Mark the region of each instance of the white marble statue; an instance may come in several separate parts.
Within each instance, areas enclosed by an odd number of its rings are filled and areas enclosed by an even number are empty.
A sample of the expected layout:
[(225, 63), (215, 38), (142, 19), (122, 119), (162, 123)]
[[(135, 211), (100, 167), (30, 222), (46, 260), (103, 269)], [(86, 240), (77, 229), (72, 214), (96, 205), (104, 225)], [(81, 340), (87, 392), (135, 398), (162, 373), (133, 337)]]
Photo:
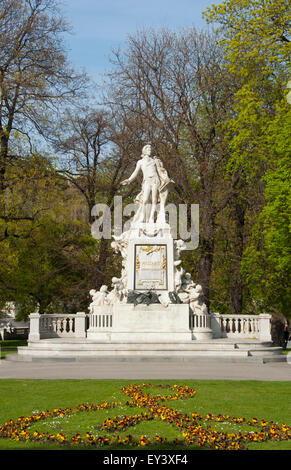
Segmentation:
[(116, 303), (121, 303), (123, 299), (124, 293), (124, 287), (123, 283), (120, 278), (114, 277), (112, 279), (112, 285), (113, 289), (108, 293), (107, 298), (108, 301), (110, 305), (114, 305)]
[(128, 240), (129, 232), (130, 231), (125, 231), (127, 232), (123, 232), (120, 236), (115, 236), (113, 235), (114, 240), (111, 244), (111, 246), (114, 250), (115, 253), (120, 253), (122, 257), (122, 264), (121, 279), (123, 286), (126, 286), (127, 282), (127, 270), (128, 272), (127, 265), (127, 251), (129, 239)]
[(89, 313), (93, 313), (94, 309), (94, 306), (98, 306), (109, 305), (109, 302), (107, 297), (108, 295), (108, 289), (106, 285), (102, 285), (99, 291), (92, 289), (89, 292), (90, 296), (92, 297), (92, 301), (89, 306)]
[(202, 286), (198, 284), (197, 283), (196, 287), (190, 287), (189, 290), (189, 299), (190, 307), (194, 314), (207, 314), (208, 310), (206, 305), (201, 299), (201, 298), (203, 294)]
[(120, 235), (119, 236), (113, 235), (114, 240), (111, 244), (111, 246), (114, 250), (116, 254), (117, 253), (120, 252), (123, 258), (126, 258), (127, 254), (128, 241), (129, 231), (125, 231), (127, 232), (124, 232)]
[(185, 292), (189, 292), (190, 290), (190, 288), (194, 287), (195, 289), (196, 285), (191, 278), (191, 274), (189, 273), (185, 273), (181, 288)]
[(182, 279), (185, 272), (183, 268), (177, 269), (177, 266), (175, 269), (175, 288), (176, 292), (179, 292), (182, 286)]
[(196, 286), (194, 282), (192, 281), (190, 273), (185, 273), (185, 271), (181, 267), (182, 275), (181, 279), (179, 285), (180, 286), (176, 286), (176, 290), (180, 299), (183, 303), (190, 303), (190, 295), (191, 289), (195, 288)]
[[(168, 176), (167, 172), (163, 166), (162, 161), (155, 156), (151, 157), (151, 145), (147, 145), (143, 146), (141, 158), (137, 163), (134, 171), (130, 177), (120, 184), (125, 185), (131, 183), (138, 175), (141, 171), (143, 175), (142, 189), (135, 201), (139, 206), (138, 210), (134, 218), (134, 222), (148, 223), (153, 224), (155, 213), (157, 209), (157, 203), (160, 202), (160, 208), (157, 221), (164, 224), (165, 220), (165, 207), (168, 194), (170, 188), (174, 183)], [(151, 209), (149, 215), (147, 212), (147, 207), (151, 202)]]
[(178, 239), (179, 240), (174, 240), (174, 256), (175, 260), (179, 260), (181, 252), (186, 249), (186, 242), (185, 244), (184, 240)]
[[(123, 317), (119, 312), (124, 312), (125, 315), (140, 303), (149, 305), (160, 303), (160, 307), (156, 305), (157, 312), (161, 308), (161, 314), (168, 313), (184, 312), (187, 324), (189, 320), (189, 312), (200, 314), (207, 313), (206, 305), (201, 301), (202, 289), (193, 282), (190, 274), (185, 272), (182, 266), (181, 253), (187, 249), (187, 244), (181, 239), (175, 240), (170, 225), (175, 219), (169, 216), (169, 223), (166, 223), (165, 210), (168, 194), (175, 182), (170, 179), (166, 170), (161, 160), (155, 156), (151, 156), (151, 145), (145, 145), (142, 150), (142, 155), (130, 177), (120, 184), (125, 185), (130, 184), (141, 173), (143, 177), (141, 190), (136, 198), (137, 210), (133, 219), (126, 222), (123, 232), (118, 236), (115, 231), (111, 245), (115, 253), (120, 253), (122, 265), (120, 277), (113, 277), (110, 289), (103, 285), (98, 292), (94, 289), (90, 291), (92, 301), (89, 307), (90, 314), (97, 315), (104, 314), (117, 315), (117, 322)], [(92, 328), (97, 328), (94, 317), (91, 317)], [(127, 210), (123, 215), (129, 215), (131, 211)], [(123, 224), (119, 222), (118, 229)], [(145, 318), (147, 315), (147, 309), (145, 309)]]

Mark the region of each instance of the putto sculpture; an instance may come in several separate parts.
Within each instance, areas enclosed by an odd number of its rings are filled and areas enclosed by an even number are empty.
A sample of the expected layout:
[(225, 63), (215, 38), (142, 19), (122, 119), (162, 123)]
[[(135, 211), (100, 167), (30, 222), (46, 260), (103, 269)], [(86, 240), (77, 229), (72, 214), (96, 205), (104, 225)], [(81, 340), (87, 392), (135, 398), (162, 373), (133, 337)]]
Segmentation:
[(94, 306), (101, 306), (108, 305), (109, 303), (107, 298), (108, 292), (107, 288), (108, 289), (106, 285), (101, 286), (101, 287), (99, 291), (97, 291), (93, 289), (91, 289), (89, 293), (92, 299), (92, 301), (89, 306), (89, 312), (93, 314), (94, 308)]

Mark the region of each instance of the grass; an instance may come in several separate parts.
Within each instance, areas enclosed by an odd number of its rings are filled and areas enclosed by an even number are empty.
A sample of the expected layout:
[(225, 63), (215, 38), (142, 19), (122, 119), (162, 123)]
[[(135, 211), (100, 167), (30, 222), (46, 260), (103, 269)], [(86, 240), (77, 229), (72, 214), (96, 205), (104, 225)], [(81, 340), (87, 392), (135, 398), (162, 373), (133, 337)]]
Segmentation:
[[(71, 416), (50, 418), (33, 425), (29, 430), (54, 433), (61, 432), (69, 436), (79, 433), (83, 435), (88, 431), (95, 435), (104, 435), (106, 431), (98, 429), (103, 420), (109, 417), (128, 415), (145, 411), (137, 408), (130, 408), (124, 404), (129, 399), (121, 392), (121, 387), (134, 382), (126, 380), (14, 380), (2, 379), (0, 383), (0, 423), (23, 416), (28, 416), (39, 411), (76, 406), (82, 403), (86, 404), (116, 401), (121, 401), (122, 405), (112, 410), (82, 412)], [(183, 413), (197, 412), (204, 416), (209, 412), (215, 415), (224, 414), (251, 419), (255, 417), (259, 419), (271, 420), (281, 424), (291, 425), (290, 382), (232, 381), (188, 380), (183, 381), (179, 380), (156, 381), (152, 380), (153, 385), (168, 384), (187, 385), (195, 389), (197, 393), (194, 398), (189, 399), (165, 402), (166, 405)], [(170, 439), (181, 438), (180, 432), (174, 427), (163, 421), (156, 420), (141, 423), (118, 434), (123, 435), (131, 434), (135, 436), (146, 435), (153, 438), (157, 434)], [(53, 444), (42, 444), (35, 442), (19, 442), (0, 439), (0, 450), (9, 449), (65, 449), (61, 445)], [(270, 441), (263, 443), (252, 443), (248, 445), (248, 449), (267, 450), (291, 450), (291, 441), (274, 442)], [(231, 432), (246, 432), (251, 429), (245, 425), (232, 423), (210, 423), (216, 430)], [(156, 443), (151, 449), (181, 449), (181, 446), (166, 447)], [(157, 388), (152, 391), (155, 395), (165, 393), (165, 391)], [(197, 449), (192, 444), (188, 449)], [(141, 384), (143, 381), (133, 381)]]
[(289, 348), (286, 349), (281, 352), (286, 355), (290, 354), (291, 353), (291, 349)]
[(27, 340), (2, 340), (4, 341), (0, 341), (0, 359), (5, 359), (5, 358), (7, 354), (16, 353), (17, 351), (17, 347), (20, 346), (27, 346)]

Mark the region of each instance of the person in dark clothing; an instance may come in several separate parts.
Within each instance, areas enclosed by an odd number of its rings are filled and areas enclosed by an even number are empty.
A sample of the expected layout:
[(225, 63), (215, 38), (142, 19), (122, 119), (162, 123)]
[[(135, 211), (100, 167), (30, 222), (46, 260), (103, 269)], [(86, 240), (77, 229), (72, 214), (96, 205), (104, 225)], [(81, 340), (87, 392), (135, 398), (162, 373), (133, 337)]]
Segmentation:
[(283, 334), (283, 348), (284, 350), (287, 349), (287, 345), (289, 338), (289, 326), (287, 320), (284, 325)]

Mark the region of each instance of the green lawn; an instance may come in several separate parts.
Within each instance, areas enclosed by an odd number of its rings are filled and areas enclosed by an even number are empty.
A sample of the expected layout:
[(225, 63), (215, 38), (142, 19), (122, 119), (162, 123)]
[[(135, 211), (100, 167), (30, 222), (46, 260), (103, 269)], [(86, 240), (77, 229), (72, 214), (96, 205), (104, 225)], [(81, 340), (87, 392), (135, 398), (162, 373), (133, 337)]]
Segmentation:
[[(96, 436), (110, 433), (99, 428), (104, 420), (116, 416), (128, 416), (142, 413), (145, 409), (129, 407), (125, 404), (129, 399), (121, 390), (122, 386), (132, 383), (141, 383), (143, 381), (111, 380), (11, 380), (1, 379), (0, 384), (0, 398), (1, 402), (0, 419), (1, 424), (8, 420), (56, 408), (76, 407), (80, 404), (85, 404), (117, 401), (123, 403), (116, 408), (98, 411), (88, 411), (70, 415), (52, 417), (31, 426), (28, 431), (48, 432), (52, 434), (63, 433), (70, 437), (78, 433), (85, 435), (87, 431)], [(290, 382), (229, 381), (193, 380), (179, 381), (168, 380), (166, 381), (151, 381), (154, 385), (167, 384), (187, 385), (197, 391), (195, 397), (179, 400), (163, 402), (168, 406), (180, 412), (189, 414), (197, 412), (204, 417), (208, 412), (216, 415), (221, 414), (250, 419), (254, 417), (268, 421), (272, 420), (279, 424), (291, 424)], [(169, 440), (182, 439), (180, 432), (176, 427), (160, 420), (142, 422), (135, 426), (118, 433), (122, 436), (130, 434), (137, 437), (144, 435), (152, 439), (157, 435), (165, 437)], [(17, 442), (13, 440), (0, 439), (0, 449), (68, 449), (57, 444), (42, 444), (35, 442)], [(244, 424), (226, 422), (216, 423), (210, 422), (216, 431), (235, 433), (252, 431), (257, 430)], [(269, 450), (291, 450), (291, 441), (252, 443), (247, 445), (248, 449)], [(153, 444), (150, 449), (180, 449), (185, 447), (171, 445)], [(156, 388), (145, 392), (157, 395), (174, 393), (167, 390)], [(196, 449), (193, 444), (188, 449)]]
[(17, 351), (17, 347), (20, 346), (27, 346), (27, 340), (3, 340), (5, 341), (0, 341), (0, 359), (5, 359), (5, 358), (7, 354), (16, 353)]

